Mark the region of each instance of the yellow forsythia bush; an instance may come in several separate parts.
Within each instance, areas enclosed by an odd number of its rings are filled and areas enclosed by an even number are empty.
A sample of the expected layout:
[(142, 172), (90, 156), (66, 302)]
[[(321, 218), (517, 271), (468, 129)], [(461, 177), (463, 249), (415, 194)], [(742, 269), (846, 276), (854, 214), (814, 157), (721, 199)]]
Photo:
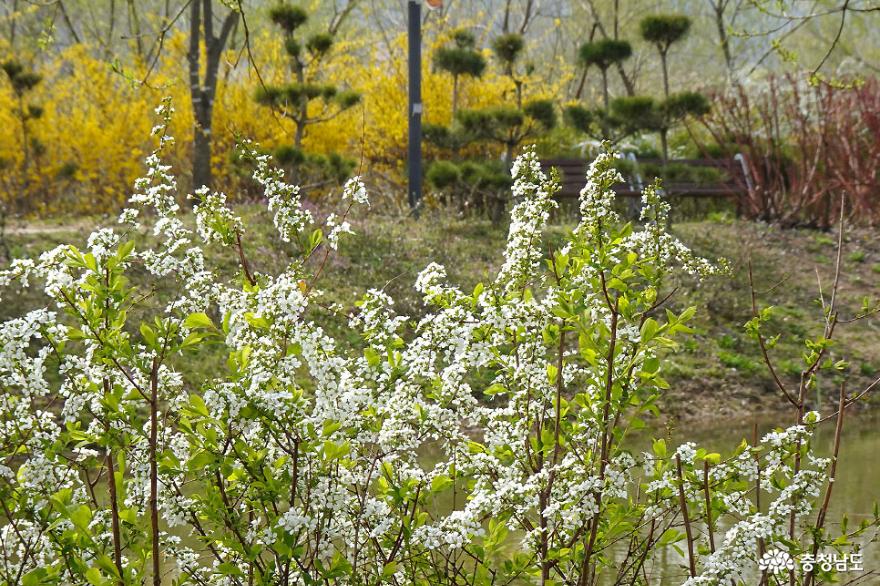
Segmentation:
[[(125, 200), (134, 180), (142, 171), (139, 161), (145, 153), (151, 124), (150, 115), (161, 95), (170, 94), (183, 104), (182, 86), (158, 71), (147, 86), (139, 86), (112, 70), (108, 63), (93, 56), (88, 47), (77, 45), (60, 52), (38, 69), (44, 80), (27, 96), (27, 101), (43, 109), (42, 117), (28, 121), (32, 142), (30, 149), (31, 162), (26, 176), (22, 176), (23, 146), (21, 132), (0, 134), (0, 157), (4, 162), (3, 198), (14, 211), (36, 214), (109, 212), (118, 208)], [(5, 127), (20, 127), (20, 122), (15, 115), (16, 97), (6, 84), (0, 84), (0, 120)], [(185, 127), (184, 116), (177, 124)], [(180, 134), (185, 128), (174, 128)]]
[[(152, 68), (133, 62), (114, 68), (92, 47), (80, 44), (36, 59), (36, 70), (43, 78), (26, 99), (44, 109), (41, 117), (28, 122), (32, 143), (27, 176), (22, 176), (23, 147), (16, 97), (5, 78), (0, 83), (0, 127), (9, 130), (0, 134), (0, 196), (12, 212), (31, 215), (102, 213), (116, 211), (126, 199), (146, 151), (153, 109), (163, 96), (172, 96), (177, 111), (171, 131), (178, 140), (169, 158), (177, 168), (188, 169), (193, 134), (186, 61), (187, 35), (179, 32), (167, 38), (162, 56)], [(362, 173), (372, 172), (393, 184), (401, 181), (405, 163), (407, 132), (406, 34), (402, 32), (389, 40), (395, 59), (388, 59), (388, 49), (367, 35), (340, 38), (320, 74), (327, 83), (360, 91), (362, 103), (323, 123), (309, 126), (304, 143), (305, 150), (318, 153), (338, 152), (362, 164)], [(250, 40), (259, 75), (240, 51), (228, 51), (221, 66), (214, 115), (213, 165), (216, 188), (237, 194), (243, 174), (232, 162), (233, 147), (238, 138), (253, 138), (268, 149), (292, 142), (293, 124), (253, 100), (261, 79), (268, 84), (285, 81), (290, 72), (280, 37), (264, 30)], [(423, 71), (423, 95), (426, 122), (448, 124), (451, 117), (452, 78), (431, 66), (431, 55), (448, 37), (428, 28), (425, 32)], [(511, 101), (512, 83), (492, 66), (480, 80), (465, 80), (461, 90), (461, 108), (479, 108)], [(529, 97), (554, 97), (569, 77), (557, 70), (550, 85), (532, 74), (525, 87)]]

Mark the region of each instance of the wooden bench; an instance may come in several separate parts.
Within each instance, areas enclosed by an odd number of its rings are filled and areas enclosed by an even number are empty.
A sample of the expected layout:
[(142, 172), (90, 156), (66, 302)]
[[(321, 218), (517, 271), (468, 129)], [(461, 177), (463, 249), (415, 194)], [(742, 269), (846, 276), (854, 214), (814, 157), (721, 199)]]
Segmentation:
[[(670, 168), (681, 167), (716, 169), (723, 179), (713, 181), (701, 182), (668, 180), (663, 182), (663, 188), (668, 196), (725, 197), (738, 199), (748, 193), (751, 183), (740, 157), (723, 159), (682, 159), (670, 160), (666, 163)], [(546, 172), (553, 166), (560, 171), (561, 188), (557, 195), (559, 199), (577, 198), (585, 183), (585, 175), (588, 162), (581, 159), (547, 159), (540, 162)], [(645, 170), (658, 169), (663, 166), (661, 159), (645, 159), (637, 160), (632, 154), (625, 159), (632, 169), (621, 173), (626, 181), (613, 187), (619, 197), (640, 197), (643, 187), (653, 181), (654, 176), (645, 174)]]

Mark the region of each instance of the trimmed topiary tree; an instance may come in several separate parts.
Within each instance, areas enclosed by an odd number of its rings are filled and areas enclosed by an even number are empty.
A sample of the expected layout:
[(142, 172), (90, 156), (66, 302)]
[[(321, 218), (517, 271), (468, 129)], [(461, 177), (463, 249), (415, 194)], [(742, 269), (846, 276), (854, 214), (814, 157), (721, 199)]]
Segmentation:
[(664, 96), (669, 98), (668, 65), (668, 52), (671, 46), (684, 38), (690, 30), (691, 20), (685, 15), (653, 15), (644, 18), (640, 23), (640, 31), (643, 39), (655, 45), (660, 55), (662, 67), (664, 86)]
[(580, 65), (587, 69), (592, 66), (598, 67), (601, 71), (603, 88), (603, 101), (606, 111), (610, 106), (607, 72), (610, 67), (627, 59), (632, 55), (632, 48), (629, 42), (623, 40), (609, 39), (604, 39), (597, 41), (584, 43), (579, 49), (578, 58)]
[(702, 116), (709, 113), (711, 107), (708, 98), (704, 95), (697, 92), (686, 91), (674, 94), (665, 100), (663, 106), (666, 118), (673, 120), (681, 120), (688, 116)]
[(478, 78), (482, 76), (487, 65), (486, 60), (476, 47), (476, 39), (472, 33), (464, 29), (460, 29), (453, 32), (451, 43), (438, 49), (434, 55), (434, 63), (436, 67), (452, 75), (453, 79), (452, 108), (453, 116), (457, 112), (459, 99), (460, 79), (463, 76)]
[[(452, 160), (436, 160), (429, 166), (426, 177), (429, 183), (441, 192), (450, 203), (454, 201), (462, 209), (472, 208), (487, 211), (492, 218), (499, 219), (504, 209), (504, 199), (501, 194), (510, 186), (509, 168), (518, 146), (525, 140), (555, 127), (557, 120), (553, 101), (544, 99), (524, 100), (524, 78), (529, 72), (530, 67), (518, 68), (525, 46), (522, 35), (514, 33), (503, 34), (492, 40), (491, 47), (502, 72), (511, 79), (515, 92), (513, 104), (480, 109), (458, 109), (458, 77), (465, 74), (476, 78), (484, 72), (486, 62), (475, 46), (475, 40), (469, 32), (460, 30), (453, 33), (453, 45), (442, 48), (435, 55), (435, 64), (454, 75), (453, 118), (450, 125), (425, 125), (425, 140), (439, 148), (448, 151)], [(498, 150), (486, 148), (478, 160), (460, 160), (459, 153), (466, 148), (473, 152), (483, 145), (499, 145), (504, 150), (501, 159), (491, 160)]]
[(504, 149), (504, 161), (512, 162), (516, 148), (527, 138), (536, 136), (541, 132), (550, 130), (556, 126), (556, 112), (551, 100), (533, 100), (528, 102), (521, 108), (501, 106), (477, 110), (464, 110), (458, 113), (456, 120), (461, 128), (477, 141), (493, 142), (502, 145)]
[(330, 120), (359, 103), (361, 98), (358, 92), (321, 81), (321, 68), (333, 48), (334, 38), (333, 34), (321, 32), (306, 36), (302, 30), (308, 19), (308, 13), (299, 6), (283, 3), (275, 6), (269, 12), (270, 20), (283, 32), (285, 53), (289, 56), (295, 80), (284, 84), (263, 86), (257, 91), (256, 100), (294, 123), (294, 144), (281, 146), (275, 152), (277, 159), (287, 168), (306, 175), (319, 183), (340, 181), (350, 174), (354, 163), (335, 153), (324, 155), (304, 152), (303, 141), (308, 127)]
[(649, 96), (626, 96), (617, 98), (612, 101), (608, 116), (612, 124), (618, 131), (621, 138), (642, 132), (650, 132), (657, 131), (662, 125), (662, 116), (656, 100)]
[(659, 106), (660, 114), (659, 118), (660, 122), (659, 130), (664, 164), (668, 159), (668, 136), (669, 130), (689, 117), (700, 117), (708, 114), (711, 109), (708, 99), (702, 94), (695, 92), (685, 91), (668, 96)]
[(609, 140), (613, 145), (628, 137), (643, 131), (656, 131), (659, 127), (659, 113), (656, 100), (648, 96), (621, 96), (610, 101), (608, 108), (599, 108), (591, 109), (579, 104), (568, 105), (564, 110), (564, 121), (570, 127), (596, 140)]
[(504, 210), (504, 200), (500, 194), (511, 186), (508, 169), (517, 148), (525, 140), (555, 127), (557, 120), (554, 104), (551, 100), (538, 99), (526, 102), (522, 108), (507, 106), (497, 106), (489, 108), (458, 111), (451, 126), (428, 125), (425, 129), (426, 139), (438, 147), (450, 150), (453, 158), (457, 158), (459, 149), (469, 145), (494, 144), (503, 147), (504, 153), (501, 159), (492, 160), (489, 152), (478, 160), (451, 161), (445, 160), (434, 161), (428, 168), (427, 179), (433, 187), (452, 196), (461, 208), (473, 208), (488, 211), (491, 218), (498, 221)]
[(492, 48), (495, 55), (501, 65), (504, 72), (511, 80), (515, 86), (516, 104), (518, 108), (522, 108), (522, 97), (523, 81), (516, 71), (516, 65), (521, 55), (525, 45), (522, 35), (515, 33), (507, 33), (495, 38), (492, 42)]

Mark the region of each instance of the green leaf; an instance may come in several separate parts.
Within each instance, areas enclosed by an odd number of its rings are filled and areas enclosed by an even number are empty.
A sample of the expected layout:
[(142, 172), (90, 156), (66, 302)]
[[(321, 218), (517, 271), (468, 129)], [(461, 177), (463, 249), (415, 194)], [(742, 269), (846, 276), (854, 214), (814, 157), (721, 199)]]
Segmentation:
[(506, 392), (507, 389), (500, 383), (494, 383), (486, 388), (483, 392), (484, 395), (494, 395)]
[(193, 471), (200, 471), (215, 463), (216, 459), (215, 455), (207, 451), (200, 451), (189, 460), (188, 464), (188, 468)]
[(38, 568), (33, 570), (22, 576), (22, 586), (41, 586), (44, 582), (47, 572), (45, 568)]
[(660, 361), (658, 357), (654, 356), (646, 358), (642, 366), (642, 371), (646, 373), (651, 374), (658, 372), (660, 367)]
[(708, 453), (702, 458), (711, 464), (716, 465), (720, 463), (721, 459), (721, 455), (718, 453)]
[(135, 244), (134, 240), (128, 240), (121, 245), (118, 251), (117, 256), (119, 260), (123, 260), (127, 258), (131, 253), (134, 250)]
[(133, 525), (137, 524), (137, 515), (135, 510), (130, 508), (124, 508), (119, 511), (119, 518), (123, 521)]
[(217, 565), (217, 572), (224, 576), (228, 576), (245, 577), (244, 572), (235, 564), (229, 562), (225, 562)]
[(245, 314), (245, 318), (248, 324), (255, 328), (262, 329), (268, 329), (270, 325), (268, 320), (264, 317), (260, 316), (256, 316), (250, 313)]
[(83, 261), (86, 267), (93, 271), (97, 272), (97, 263), (96, 259), (93, 254), (89, 253), (83, 256)]
[(554, 447), (555, 443), (555, 438), (553, 430), (548, 427), (546, 427), (541, 430), (541, 438), (540, 436), (542, 450), (547, 453)]
[(81, 329), (71, 326), (67, 326), (67, 338), (70, 340), (81, 340), (87, 337), (85, 333)]
[(91, 567), (84, 574), (89, 584), (93, 586), (102, 586), (108, 582), (102, 576), (99, 569), (96, 567)]
[(205, 336), (194, 332), (188, 334), (180, 345), (180, 348), (183, 349), (195, 346), (202, 342)]
[(210, 414), (205, 403), (203, 398), (195, 393), (190, 395), (189, 405), (192, 410), (196, 413), (205, 417), (210, 417)]
[(184, 326), (190, 329), (206, 328), (215, 329), (215, 327), (210, 317), (205, 312), (198, 312), (189, 315), (184, 321)]
[(471, 454), (485, 453), (486, 451), (485, 447), (481, 444), (477, 442), (473, 441), (468, 441), (467, 443), (468, 449)]
[(379, 354), (375, 349), (369, 347), (364, 349), (364, 356), (369, 366), (374, 367), (378, 366), (381, 362), (381, 358)]
[(310, 234), (309, 241), (309, 249), (312, 250), (316, 248), (324, 239), (323, 233), (321, 229), (316, 229)]
[(322, 437), (328, 437), (340, 429), (341, 429), (342, 425), (340, 422), (328, 419), (324, 421), (322, 425), (322, 429), (321, 433)]
[(549, 384), (553, 385), (556, 383), (558, 372), (557, 366), (551, 364), (547, 364), (546, 368)]
[(350, 445), (348, 441), (341, 444), (339, 444), (328, 440), (323, 443), (323, 451), (324, 457), (328, 460), (337, 460), (348, 456), (350, 449)]
[(662, 535), (659, 541), (659, 545), (667, 545), (676, 543), (684, 539), (685, 535), (673, 528), (668, 528)]
[(445, 475), (438, 475), (432, 479), (431, 484), (431, 492), (436, 493), (441, 492), (453, 484), (453, 480), (449, 476)]
[(654, 454), (661, 458), (665, 458), (667, 455), (667, 448), (665, 440), (661, 438), (653, 441), (652, 447)]
[(152, 348), (156, 348), (157, 344), (157, 338), (156, 334), (150, 326), (145, 323), (141, 323), (139, 328), (142, 336), (144, 340), (148, 347)]
[(88, 532), (88, 526), (92, 518), (92, 513), (89, 507), (85, 505), (81, 505), (81, 506), (73, 510), (69, 513), (69, 517), (72, 523), (79, 529), (85, 532)]
[(105, 574), (109, 575), (118, 579), (120, 578), (118, 569), (116, 567), (112, 559), (107, 555), (102, 554), (97, 557), (96, 560), (99, 567), (103, 570)]
[(659, 329), (659, 325), (657, 321), (652, 318), (646, 319), (641, 328), (641, 339), (643, 342), (647, 342), (654, 338), (656, 334)]

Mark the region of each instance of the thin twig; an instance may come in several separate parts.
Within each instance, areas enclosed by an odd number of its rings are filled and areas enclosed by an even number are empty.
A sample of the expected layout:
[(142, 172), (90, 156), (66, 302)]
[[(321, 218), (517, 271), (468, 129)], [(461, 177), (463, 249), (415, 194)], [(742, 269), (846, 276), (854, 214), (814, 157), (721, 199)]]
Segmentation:
[(692, 532), (684, 489), (684, 483), (680, 455), (676, 453), (676, 472), (678, 480), (678, 485), (679, 503), (685, 528), (688, 553), (688, 558), (690, 577), (692, 578), (696, 576), (696, 571), (695, 558), (693, 546), (694, 542)]

